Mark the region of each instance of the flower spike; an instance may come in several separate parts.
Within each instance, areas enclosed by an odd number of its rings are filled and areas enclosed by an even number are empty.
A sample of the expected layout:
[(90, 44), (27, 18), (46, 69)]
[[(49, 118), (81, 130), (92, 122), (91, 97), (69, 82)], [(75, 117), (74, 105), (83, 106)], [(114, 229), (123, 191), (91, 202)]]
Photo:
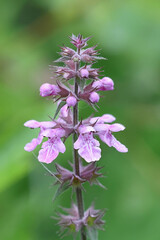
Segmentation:
[[(77, 36), (73, 34), (69, 37), (74, 49), (70, 48), (65, 45), (60, 47), (59, 58), (54, 62), (55, 66), (49, 66), (52, 73), (53, 84), (49, 83), (43, 83), (40, 87), (40, 96), (45, 97), (49, 97), (57, 106), (55, 113), (50, 117), (50, 121), (44, 121), (40, 122), (35, 120), (29, 120), (23, 125), (31, 129), (39, 128), (39, 135), (25, 145), (24, 149), (29, 152), (41, 145), (37, 159), (44, 167), (56, 180), (54, 186), (58, 185), (54, 199), (71, 187), (76, 197), (77, 203), (72, 203), (71, 209), (63, 208), (65, 214), (59, 213), (57, 218), (61, 230), (61, 234), (70, 233), (76, 236), (79, 232), (81, 235), (81, 240), (86, 240), (87, 236), (92, 240), (97, 238), (96, 230), (103, 229), (104, 223), (103, 217), (105, 210), (96, 210), (92, 204), (86, 211), (83, 202), (83, 196), (82, 191), (86, 182), (91, 185), (95, 184), (106, 189), (99, 181), (99, 177), (104, 177), (100, 171), (102, 167), (97, 166), (97, 161), (101, 160), (101, 149), (99, 139), (109, 147), (113, 147), (118, 151), (124, 153), (128, 152), (127, 147), (118, 141), (115, 137), (116, 132), (122, 131), (126, 128), (120, 123), (113, 123), (116, 119), (112, 114), (104, 114), (101, 116), (96, 116), (92, 115), (85, 119), (79, 116), (79, 102), (83, 101), (91, 106), (94, 110), (98, 112), (99, 108), (98, 104), (102, 98), (100, 94), (104, 91), (110, 91), (114, 90), (114, 82), (110, 77), (104, 76), (101, 67), (95, 69), (94, 63), (101, 59), (106, 59), (101, 57), (97, 49), (97, 45), (93, 46), (87, 46), (91, 37), (84, 38), (81, 34)], [(73, 154), (73, 163), (70, 163), (71, 171), (55, 162), (56, 173), (49, 170), (45, 164), (50, 164), (60, 155), (66, 151), (66, 141), (72, 134), (73, 140), (72, 148)], [(63, 157), (60, 161), (64, 162)]]

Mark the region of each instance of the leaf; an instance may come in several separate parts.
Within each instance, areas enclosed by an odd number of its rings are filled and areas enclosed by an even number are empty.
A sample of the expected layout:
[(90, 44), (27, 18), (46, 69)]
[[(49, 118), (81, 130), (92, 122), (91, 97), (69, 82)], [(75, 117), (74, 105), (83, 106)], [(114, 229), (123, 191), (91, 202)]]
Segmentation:
[(57, 190), (53, 198), (53, 203), (55, 201), (58, 196), (59, 196), (69, 188), (69, 184), (67, 182), (65, 183), (60, 185)]
[(88, 235), (90, 240), (98, 240), (98, 233), (97, 229), (89, 227), (90, 228), (87, 228)]
[(62, 101), (58, 106), (55, 113), (54, 118), (55, 119), (58, 114), (60, 110), (66, 103)]
[(85, 84), (86, 81), (84, 80), (80, 80), (80, 83), (79, 84), (81, 92), (83, 92)]

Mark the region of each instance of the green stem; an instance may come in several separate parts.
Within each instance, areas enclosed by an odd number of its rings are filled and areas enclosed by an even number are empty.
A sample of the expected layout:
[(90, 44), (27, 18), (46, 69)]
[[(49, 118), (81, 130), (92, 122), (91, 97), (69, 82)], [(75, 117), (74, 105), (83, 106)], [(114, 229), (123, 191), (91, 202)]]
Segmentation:
[[(81, 188), (77, 187), (76, 190), (76, 195), (78, 208), (79, 214), (79, 218), (82, 219), (84, 215), (84, 210), (83, 199), (82, 192)], [(80, 175), (79, 168), (79, 157), (78, 152), (73, 146), (73, 150), (74, 166), (74, 170), (76, 175), (78, 176)], [(78, 101), (77, 103), (73, 108), (73, 126), (76, 126), (78, 123)], [(74, 82), (74, 92), (77, 97), (78, 94), (78, 88), (77, 77), (75, 77)], [(81, 229), (81, 240), (86, 240), (86, 233), (84, 225)], [(74, 132), (73, 137), (73, 145), (76, 140), (77, 140), (77, 136), (76, 132)], [(75, 64), (76, 72), (77, 72), (79, 68), (79, 64), (77, 61)]]

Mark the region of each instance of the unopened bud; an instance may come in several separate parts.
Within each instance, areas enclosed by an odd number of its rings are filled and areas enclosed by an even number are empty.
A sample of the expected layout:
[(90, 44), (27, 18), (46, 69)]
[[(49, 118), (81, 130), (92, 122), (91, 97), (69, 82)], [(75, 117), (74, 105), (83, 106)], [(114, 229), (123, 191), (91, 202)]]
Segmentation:
[(106, 77), (102, 78), (102, 79), (95, 82), (94, 82), (92, 86), (95, 88), (95, 87), (99, 90), (97, 91), (102, 91), (113, 90), (114, 88), (114, 83), (112, 79), (108, 77)]
[(92, 92), (90, 95), (89, 100), (93, 103), (97, 103), (98, 102), (100, 97), (99, 96), (96, 92)]
[(81, 59), (83, 62), (87, 62), (91, 63), (94, 59), (93, 57), (86, 54), (82, 54)]
[(81, 77), (84, 78), (88, 78), (89, 76), (89, 71), (86, 69), (81, 69), (80, 72)]
[(61, 91), (60, 90), (58, 86), (46, 83), (45, 83), (41, 85), (40, 90), (40, 95), (43, 97), (54, 95), (59, 95), (57, 94)]
[(74, 108), (75, 104), (76, 106), (77, 100), (74, 96), (69, 96), (66, 101), (66, 102), (69, 107), (73, 106)]

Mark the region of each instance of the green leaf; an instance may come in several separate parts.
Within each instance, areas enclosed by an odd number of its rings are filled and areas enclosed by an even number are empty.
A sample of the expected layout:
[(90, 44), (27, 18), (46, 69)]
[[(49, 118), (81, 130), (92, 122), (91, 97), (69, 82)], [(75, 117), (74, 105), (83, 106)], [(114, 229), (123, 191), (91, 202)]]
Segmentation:
[(82, 80), (78, 78), (77, 81), (78, 84), (80, 88), (81, 92), (83, 92), (86, 80), (85, 82), (85, 79)]
[(55, 113), (54, 118), (55, 119), (58, 114), (60, 110), (66, 103), (62, 101), (58, 106)]

